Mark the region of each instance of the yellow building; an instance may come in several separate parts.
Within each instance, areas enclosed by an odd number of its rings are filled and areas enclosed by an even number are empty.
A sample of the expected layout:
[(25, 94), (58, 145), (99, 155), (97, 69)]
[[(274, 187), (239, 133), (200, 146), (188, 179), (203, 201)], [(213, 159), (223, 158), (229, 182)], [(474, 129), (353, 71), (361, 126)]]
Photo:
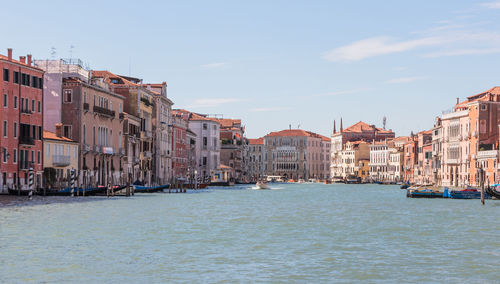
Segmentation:
[(370, 169), (369, 164), (369, 159), (360, 159), (358, 165), (357, 177), (360, 178), (361, 181), (366, 181), (369, 177), (370, 174), (369, 169)]
[(71, 169), (78, 169), (78, 158), (79, 148), (78, 143), (66, 137), (62, 136), (62, 126), (57, 124), (56, 129), (57, 134), (49, 131), (43, 131), (44, 157), (43, 161), (45, 184), (50, 187), (59, 188), (68, 186), (68, 183)]

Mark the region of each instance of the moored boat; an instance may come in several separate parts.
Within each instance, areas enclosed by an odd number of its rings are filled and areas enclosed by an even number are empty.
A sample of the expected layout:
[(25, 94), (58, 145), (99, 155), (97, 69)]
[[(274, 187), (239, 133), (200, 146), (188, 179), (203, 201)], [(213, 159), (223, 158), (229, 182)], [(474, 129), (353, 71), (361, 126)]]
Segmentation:
[(444, 198), (444, 196), (443, 192), (435, 189), (427, 188), (418, 188), (414, 189), (408, 189), (407, 192), (407, 197), (412, 198)]
[[(466, 189), (458, 190), (448, 190), (447, 194), (445, 191), (445, 195), (450, 198), (455, 199), (480, 199), (481, 197), (481, 191), (475, 188), (464, 188)], [(489, 195), (485, 192), (484, 197), (486, 199), (491, 199), (491, 196)]]
[(134, 185), (134, 193), (150, 193), (162, 191), (165, 189), (168, 189), (169, 185), (170, 184), (164, 184), (166, 185), (154, 186), (150, 186)]

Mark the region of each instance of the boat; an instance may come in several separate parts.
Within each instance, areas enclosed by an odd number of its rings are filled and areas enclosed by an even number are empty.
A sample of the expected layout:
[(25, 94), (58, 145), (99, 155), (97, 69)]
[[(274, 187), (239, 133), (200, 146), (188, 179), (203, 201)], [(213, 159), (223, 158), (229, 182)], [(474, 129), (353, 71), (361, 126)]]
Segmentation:
[(344, 181), (343, 177), (339, 176), (338, 176), (331, 178), (331, 181), (334, 183), (343, 183)]
[[(22, 190), (8, 188), (8, 191), (9, 195), (17, 195), (28, 196), (31, 190), (21, 189)], [(32, 192), (35, 193), (35, 191)]]
[[(87, 195), (85, 196), (92, 195), (103, 194), (107, 192), (107, 187), (105, 186), (96, 186), (98, 187), (86, 188), (75, 188), (65, 187), (67, 188), (56, 190), (58, 189), (49, 189), (45, 191), (45, 195), (50, 196), (71, 196), (73, 190), (73, 195)], [(39, 192), (39, 194), (43, 194), (43, 192)]]
[[(469, 188), (471, 187), (460, 190), (450, 190), (446, 193), (445, 191), (446, 196), (453, 199), (480, 199), (481, 197), (481, 191), (475, 188)], [(484, 197), (486, 199), (491, 199), (491, 196), (485, 192)]]
[(410, 187), (409, 184), (404, 184), (400, 186), (400, 189), (408, 189)]
[(305, 183), (305, 180), (303, 179), (299, 179), (297, 183)]
[(147, 186), (137, 185), (133, 185), (134, 189), (134, 193), (150, 193), (162, 191), (165, 189), (169, 188), (169, 184), (164, 184), (166, 185), (154, 186)]
[(356, 176), (351, 175), (347, 177), (346, 178), (344, 182), (347, 184), (357, 184), (361, 183), (361, 178)]
[(496, 199), (500, 199), (500, 191), (497, 190), (498, 186), (500, 186), (500, 184), (496, 185), (491, 186), (493, 187), (487, 187), (485, 191), (489, 195), (496, 198)]
[(270, 189), (270, 188), (267, 182), (265, 181), (258, 181), (256, 184), (257, 188), (260, 189)]
[(435, 189), (429, 188), (419, 188), (415, 189), (408, 189), (407, 192), (407, 197), (410, 198), (444, 198), (444, 193), (441, 191)]

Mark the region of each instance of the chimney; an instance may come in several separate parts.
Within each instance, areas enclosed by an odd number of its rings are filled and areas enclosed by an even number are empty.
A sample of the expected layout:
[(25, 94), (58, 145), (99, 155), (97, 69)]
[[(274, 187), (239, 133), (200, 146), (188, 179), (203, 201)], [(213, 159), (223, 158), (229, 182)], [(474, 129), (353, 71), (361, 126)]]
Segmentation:
[(457, 97), (456, 102), (456, 104), (459, 104), (459, 97)]
[(336, 122), (334, 119), (333, 128), (333, 134), (337, 133), (336, 132)]
[(26, 62), (26, 57), (24, 56), (20, 56), (19, 59), (20, 62), (25, 64)]
[(56, 126), (56, 136), (58, 137), (62, 137), (62, 125), (61, 123), (57, 123)]
[(12, 48), (8, 48), (8, 60), (11, 61), (12, 59)]
[(33, 55), (29, 54), (27, 56), (27, 63), (30, 67), (32, 63), (32, 56)]

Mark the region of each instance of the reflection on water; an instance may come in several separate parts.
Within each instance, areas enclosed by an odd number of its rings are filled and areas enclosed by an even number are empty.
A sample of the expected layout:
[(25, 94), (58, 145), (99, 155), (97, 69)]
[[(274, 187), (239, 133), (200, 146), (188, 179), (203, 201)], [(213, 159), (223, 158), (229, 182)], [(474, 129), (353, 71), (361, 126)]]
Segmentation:
[(34, 197), (33, 202), (24, 197), (0, 196), (0, 278), (2, 283), (21, 282), (135, 282), (154, 283), (177, 282), (355, 282), (364, 280), (370, 282), (388, 280), (393, 282), (496, 282), (500, 277), (499, 265), (500, 253), (499, 223), (500, 201), (487, 200), (485, 206), (481, 206), (479, 200), (407, 199), (404, 192), (395, 186), (368, 185), (270, 184), (273, 190), (253, 190), (251, 185), (228, 188), (211, 188), (201, 191), (189, 191), (196, 194), (137, 194), (132, 197)]

